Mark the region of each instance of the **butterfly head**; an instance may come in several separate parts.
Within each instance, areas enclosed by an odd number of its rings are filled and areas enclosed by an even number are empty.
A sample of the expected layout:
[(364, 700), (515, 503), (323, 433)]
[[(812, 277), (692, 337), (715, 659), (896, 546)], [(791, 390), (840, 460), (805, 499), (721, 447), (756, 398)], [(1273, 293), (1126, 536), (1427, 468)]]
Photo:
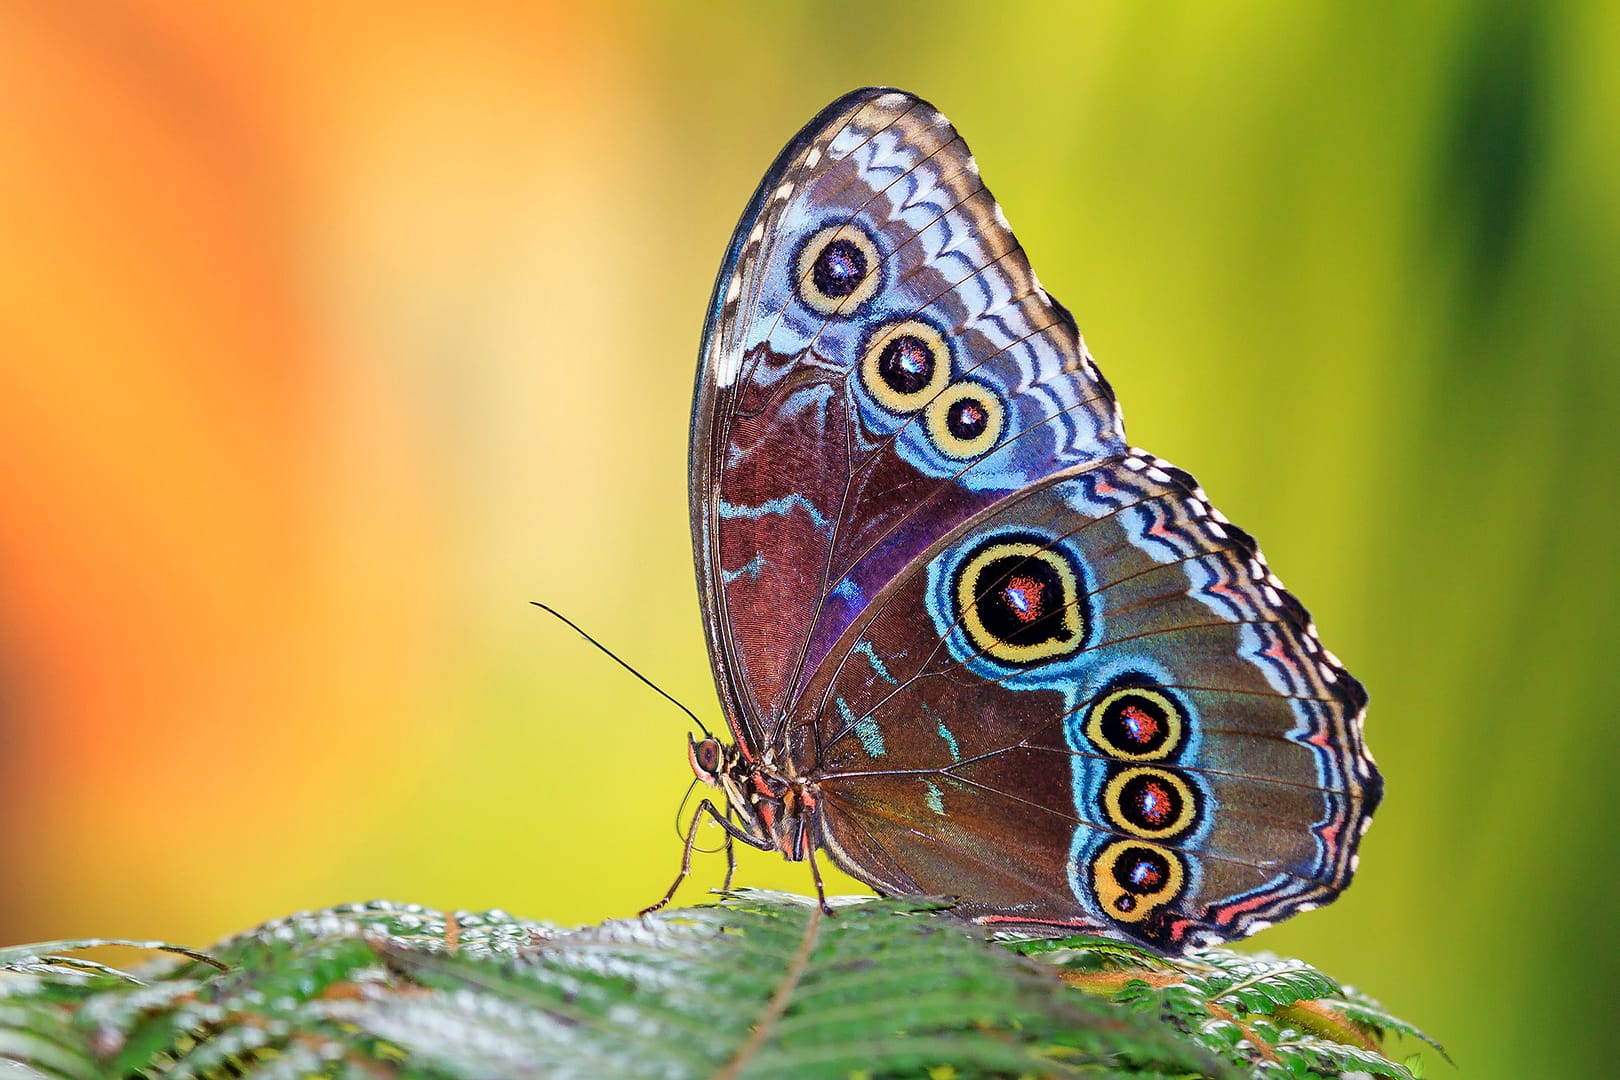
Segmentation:
[(725, 743), (709, 735), (700, 739), (689, 735), (689, 761), (697, 780), (724, 793), (727, 819), (736, 819), (738, 834), (757, 838), (756, 846), (779, 850), (791, 860), (806, 859), (814, 842), (806, 825), (819, 800), (819, 786), (808, 777), (783, 775), (767, 758), (757, 761), (748, 759), (738, 745)]

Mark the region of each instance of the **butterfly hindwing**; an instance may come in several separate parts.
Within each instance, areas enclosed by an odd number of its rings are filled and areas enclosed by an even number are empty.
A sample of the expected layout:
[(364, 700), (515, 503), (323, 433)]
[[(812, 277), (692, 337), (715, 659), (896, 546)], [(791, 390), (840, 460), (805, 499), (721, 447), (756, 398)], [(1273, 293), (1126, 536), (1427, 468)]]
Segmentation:
[(828, 848), (844, 866), (887, 891), (959, 894), (963, 911), (989, 921), (1097, 930), (1177, 949), (1203, 937), (1231, 938), (1337, 894), (1349, 880), (1356, 841), (1380, 795), (1379, 781), (1359, 737), (1365, 692), (1319, 644), (1307, 614), (1272, 575), (1251, 539), (1211, 510), (1190, 478), (1145, 455), (1130, 453), (1063, 472), (1011, 497), (937, 543), (866, 610), (813, 681), (789, 747), (819, 778)]
[(740, 222), (719, 279), (705, 339), (693, 426), (692, 501), (699, 579), (710, 615), (711, 646), (734, 729), (746, 749), (770, 740), (814, 669), (872, 596), (939, 537), (973, 514), (1061, 467), (1119, 452), (1124, 441), (1111, 393), (1089, 359), (1070, 315), (1046, 295), (955, 129), (932, 106), (894, 90), (854, 93), (825, 110), (779, 155)]

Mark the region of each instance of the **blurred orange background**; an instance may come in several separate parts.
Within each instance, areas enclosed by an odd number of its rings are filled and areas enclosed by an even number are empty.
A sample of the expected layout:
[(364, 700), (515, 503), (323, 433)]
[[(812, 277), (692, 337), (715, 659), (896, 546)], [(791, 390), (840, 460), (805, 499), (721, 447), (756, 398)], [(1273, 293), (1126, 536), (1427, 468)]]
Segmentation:
[[(992, 18), (982, 5), (667, 6), (106, 4), (0, 6), (0, 943), (98, 933), (197, 943), (296, 909), (379, 896), (573, 922), (628, 915), (663, 892), (680, 854), (671, 823), (687, 783), (684, 718), (526, 602), (554, 603), (707, 718), (718, 719), (691, 571), (685, 488), (687, 413), (704, 305), (732, 223), (776, 149), (823, 104), (856, 85), (892, 82), (930, 97), (962, 129), (1046, 282), (1075, 312), (1125, 408), (1133, 440), (1196, 472), (1223, 511), (1250, 529), (1374, 697), (1368, 739), (1386, 772), (1389, 796), (1347, 897), (1259, 939), (1354, 982), (1450, 1042), (1470, 1075), (1591, 1075), (1614, 956), (1615, 814), (1579, 802), (1615, 768), (1617, 403), (1620, 27), (1609, 6), (1425, 5), (1398, 13), (1271, 6), (1027, 8)], [(809, 891), (806, 868), (745, 852), (741, 883)], [(724, 861), (709, 856), (681, 899), (697, 903)]]

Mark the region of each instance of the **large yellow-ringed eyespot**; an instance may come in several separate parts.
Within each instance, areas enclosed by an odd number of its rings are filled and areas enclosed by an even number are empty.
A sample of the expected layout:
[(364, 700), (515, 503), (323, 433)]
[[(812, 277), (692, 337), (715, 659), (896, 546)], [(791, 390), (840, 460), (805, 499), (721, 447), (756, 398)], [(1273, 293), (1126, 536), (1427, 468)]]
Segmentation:
[(801, 247), (795, 265), (798, 295), (810, 308), (824, 315), (851, 314), (876, 293), (882, 276), (879, 267), (881, 260), (877, 247), (864, 230), (852, 223), (824, 227), (810, 236)]
[(1144, 839), (1163, 840), (1180, 834), (1192, 825), (1197, 815), (1198, 806), (1197, 795), (1189, 783), (1176, 773), (1164, 769), (1140, 766), (1121, 771), (1110, 779), (1103, 791), (1103, 807), (1111, 823), (1130, 834)]
[(1092, 865), (1093, 889), (1102, 908), (1113, 918), (1121, 922), (1134, 923), (1143, 921), (1157, 909), (1175, 898), (1183, 890), (1186, 874), (1179, 857), (1166, 848), (1138, 841), (1122, 840), (1110, 843), (1098, 855)]
[(880, 328), (870, 337), (861, 360), (860, 376), (865, 389), (884, 409), (900, 414), (913, 412), (935, 398), (949, 381), (951, 365), (949, 348), (938, 331), (921, 320), (907, 320)]
[(1182, 742), (1184, 723), (1180, 708), (1166, 694), (1144, 687), (1128, 687), (1110, 693), (1092, 706), (1086, 722), (1085, 735), (1095, 746), (1112, 756), (1126, 761), (1143, 762), (1161, 760), (1169, 756)]
[(1083, 645), (1087, 621), (1083, 606), (1080, 575), (1063, 550), (1038, 537), (1002, 535), (983, 544), (964, 559), (953, 588), (956, 613), (972, 643), (985, 654), (1003, 662), (1022, 665), (1073, 653)]
[(978, 457), (995, 445), (1000, 436), (1005, 418), (1005, 409), (1000, 399), (989, 386), (969, 380), (963, 380), (948, 386), (927, 405), (925, 416), (928, 431), (934, 445), (944, 454), (958, 460)]

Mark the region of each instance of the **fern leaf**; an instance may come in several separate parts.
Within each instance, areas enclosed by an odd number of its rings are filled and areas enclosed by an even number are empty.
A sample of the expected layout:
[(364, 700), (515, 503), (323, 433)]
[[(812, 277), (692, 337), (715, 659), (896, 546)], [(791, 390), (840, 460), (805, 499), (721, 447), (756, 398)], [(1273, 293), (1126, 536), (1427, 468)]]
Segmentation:
[(1391, 1014), (1376, 1002), (1350, 987), (1343, 987), (1343, 1000), (1327, 1003), (1344, 1017), (1381, 1036), (1392, 1033), (1416, 1039), (1429, 1045), (1448, 1063), (1454, 1064), (1449, 1054), (1441, 1043), (1423, 1030)]
[(165, 955), (128, 971), (72, 957), (75, 941), (0, 950), (0, 1069), (36, 1080), (114, 1075), (206, 1080), (216, 1077), (504, 1078), (533, 1076), (712, 1077), (944, 1077), (1085, 1075), (1211, 1077), (1256, 1073), (1309, 1077), (1354, 1073), (1411, 1078), (1415, 1072), (1378, 1054), (1374, 1032), (1414, 1030), (1306, 964), (1214, 950), (1175, 961), (1103, 938), (992, 941), (930, 899), (842, 901), (832, 917), (804, 898), (749, 890), (712, 905), (570, 931), (497, 912), (447, 914), (415, 906), (375, 903), (295, 915), (237, 935), (202, 953), (138, 942)]
[(1315, 999), (1335, 994), (1341, 989), (1337, 983), (1310, 966), (1295, 960), (1283, 961), (1268, 957), (1245, 957), (1235, 962), (1226, 955), (1215, 959), (1221, 969), (1219, 974), (1204, 978), (1200, 983), (1212, 1001), (1222, 1005), (1235, 1006), (1245, 1012), (1265, 1012), (1303, 1000)]
[(1414, 1080), (1420, 1074), (1377, 1053), (1386, 1031), (1413, 1035), (1441, 1048), (1416, 1028), (1394, 1018), (1369, 999), (1301, 961), (1209, 948), (1183, 958), (1143, 957), (1116, 949), (1092, 949), (1084, 938), (1045, 947), (1034, 955), (1060, 967), (1067, 982), (1091, 993), (1109, 996), (1118, 1004), (1161, 1016), (1224, 1060), (1262, 1075), (1274, 1072), (1291, 1076), (1336, 1076), (1348, 1071)]

